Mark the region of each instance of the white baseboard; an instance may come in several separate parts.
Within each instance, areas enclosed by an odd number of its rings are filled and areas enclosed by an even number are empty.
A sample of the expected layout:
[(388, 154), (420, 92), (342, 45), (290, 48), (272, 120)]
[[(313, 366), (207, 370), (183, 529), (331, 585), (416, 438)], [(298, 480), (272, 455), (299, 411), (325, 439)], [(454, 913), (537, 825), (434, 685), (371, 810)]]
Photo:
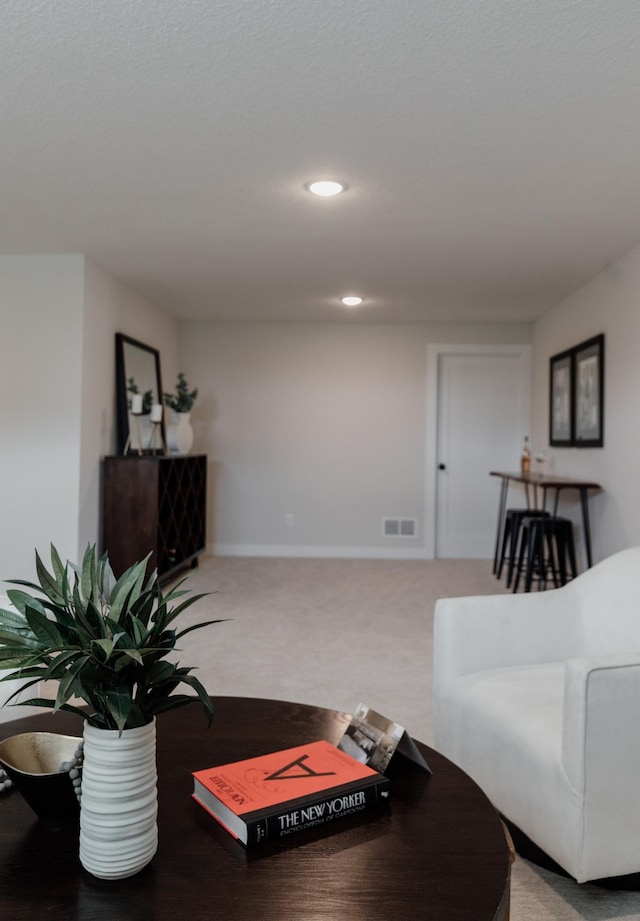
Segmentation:
[(222, 544), (209, 544), (207, 550), (214, 556), (261, 557), (320, 558), (371, 559), (406, 560), (419, 560), (430, 559), (423, 547), (398, 547), (388, 548), (367, 546), (363, 547), (327, 546), (268, 545)]

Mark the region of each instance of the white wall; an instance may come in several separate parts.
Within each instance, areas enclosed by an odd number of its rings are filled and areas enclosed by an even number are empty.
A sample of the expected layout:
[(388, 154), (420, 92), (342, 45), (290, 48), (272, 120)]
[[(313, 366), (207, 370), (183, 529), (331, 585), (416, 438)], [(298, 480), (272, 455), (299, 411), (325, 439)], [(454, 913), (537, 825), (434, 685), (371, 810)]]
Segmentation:
[(0, 459), (0, 581), (11, 578), (34, 579), (34, 549), (48, 559), (49, 544), (53, 541), (64, 558), (77, 559), (88, 542), (99, 542), (100, 514), (100, 457), (115, 448), (115, 331), (122, 331), (160, 349), (163, 364), (168, 369), (170, 381), (176, 376), (178, 341), (176, 321), (141, 298), (81, 255), (47, 256), (40, 255), (0, 256), (0, 378), (3, 397), (0, 401), (1, 454)]
[(75, 555), (77, 547), (78, 487), (80, 456), (80, 428), (83, 291), (83, 258), (79, 256), (0, 256), (0, 376), (2, 396), (0, 403), (1, 458), (0, 495), (0, 579), (34, 577), (34, 548), (47, 555), (50, 540), (65, 554)]
[[(600, 274), (592, 281), (542, 317), (535, 325), (533, 387), (533, 449), (543, 446), (550, 454), (552, 472), (589, 479), (602, 484), (603, 491), (590, 499), (591, 524), (594, 562), (620, 549), (640, 543), (640, 482), (638, 478), (640, 459), (640, 280), (640, 246)], [(605, 333), (605, 415), (603, 448), (548, 448), (549, 357), (600, 333)], [(578, 507), (567, 497), (560, 510), (580, 522)]]
[[(180, 350), (177, 322), (81, 255), (0, 255), (0, 359), (2, 452), (0, 462), (0, 578), (32, 578), (34, 547), (46, 554), (51, 540), (70, 558), (78, 556), (88, 541), (100, 540), (100, 458), (115, 448), (115, 385), (114, 332), (120, 331), (160, 349), (164, 389), (171, 389), (180, 369), (201, 392), (193, 417), (197, 449), (210, 457), (209, 540), (224, 552), (386, 554), (391, 548), (378, 532), (382, 515), (418, 517), (420, 540), (402, 544), (402, 553), (420, 555), (423, 531), (427, 344), (435, 342), (526, 342), (531, 338), (528, 326), (444, 324), (247, 324), (192, 322), (180, 325)], [(533, 447), (548, 450), (555, 472), (596, 479), (605, 489), (590, 502), (595, 560), (640, 541), (640, 492), (636, 472), (640, 443), (635, 419), (640, 409), (640, 247), (537, 321), (533, 338)], [(605, 444), (603, 449), (548, 449), (548, 357), (601, 332), (606, 333)], [(561, 509), (580, 521), (576, 503), (567, 500)], [(295, 515), (294, 527), (285, 526), (285, 513)]]
[[(425, 465), (427, 350), (428, 342), (527, 342), (531, 328), (522, 325), (410, 324), (294, 324), (187, 322), (181, 324), (181, 358), (190, 382), (201, 390), (192, 418), (196, 435), (194, 449), (209, 454), (209, 539), (217, 553), (368, 556), (424, 556)], [(380, 535), (382, 516), (417, 517), (419, 539), (394, 541)], [(285, 525), (286, 514), (294, 515), (294, 526)]]

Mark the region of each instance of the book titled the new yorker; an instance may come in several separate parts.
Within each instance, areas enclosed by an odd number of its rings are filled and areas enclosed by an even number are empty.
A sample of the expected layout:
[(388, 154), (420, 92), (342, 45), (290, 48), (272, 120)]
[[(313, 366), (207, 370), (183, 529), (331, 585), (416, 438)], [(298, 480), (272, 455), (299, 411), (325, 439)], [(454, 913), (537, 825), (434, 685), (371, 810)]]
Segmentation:
[(194, 798), (235, 837), (247, 846), (285, 838), (291, 834), (381, 806), (388, 800), (390, 781), (376, 771), (325, 741), (316, 742), (200, 771), (194, 772)]

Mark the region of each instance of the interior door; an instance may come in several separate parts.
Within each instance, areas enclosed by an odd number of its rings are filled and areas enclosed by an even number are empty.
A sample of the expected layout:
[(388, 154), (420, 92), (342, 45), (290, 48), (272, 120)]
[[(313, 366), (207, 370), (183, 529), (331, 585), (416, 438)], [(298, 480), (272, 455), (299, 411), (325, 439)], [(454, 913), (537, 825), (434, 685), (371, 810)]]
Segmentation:
[(438, 355), (436, 523), (436, 557), (492, 559), (494, 551), (499, 489), (499, 480), (489, 475), (491, 470), (517, 470), (524, 437), (529, 432), (528, 363), (521, 353), (503, 352), (497, 349), (479, 353), (467, 352)]

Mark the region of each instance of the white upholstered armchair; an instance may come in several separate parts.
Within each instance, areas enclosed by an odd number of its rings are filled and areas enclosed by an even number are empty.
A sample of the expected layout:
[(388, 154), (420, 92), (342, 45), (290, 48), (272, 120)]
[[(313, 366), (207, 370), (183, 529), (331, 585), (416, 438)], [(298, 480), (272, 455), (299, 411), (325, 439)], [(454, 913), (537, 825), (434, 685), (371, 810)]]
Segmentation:
[(640, 550), (639, 546), (611, 556), (560, 589), (526, 594), (442, 599), (436, 604), (434, 646), (434, 694), (435, 746), (475, 779), (499, 811), (579, 882), (640, 872)]

